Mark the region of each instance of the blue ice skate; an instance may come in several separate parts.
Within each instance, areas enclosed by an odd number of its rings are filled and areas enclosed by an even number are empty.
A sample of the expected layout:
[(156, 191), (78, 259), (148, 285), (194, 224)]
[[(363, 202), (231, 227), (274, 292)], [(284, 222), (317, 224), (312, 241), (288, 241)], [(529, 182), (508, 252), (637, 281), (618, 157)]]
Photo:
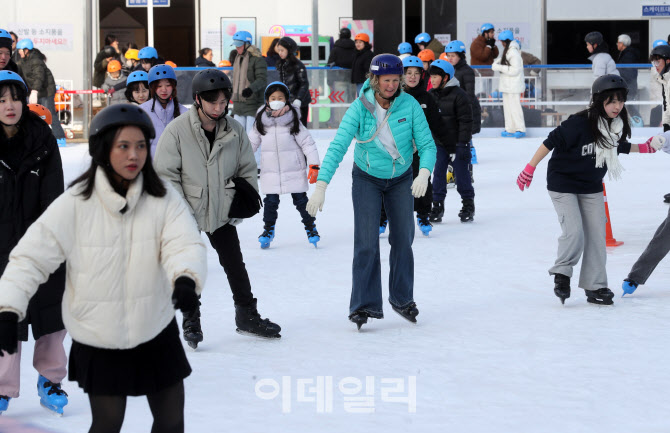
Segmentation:
[(385, 233), (387, 227), (388, 221), (389, 220), (384, 220), (381, 224), (380, 222), (379, 230), (379, 234), (380, 236)]
[(0, 397), (0, 415), (5, 412), (8, 408), (9, 401), (12, 398), (2, 395)]
[(626, 278), (622, 284), (622, 286), (623, 292), (622, 297), (628, 294), (632, 294), (637, 288), (639, 284), (632, 280), (627, 278), (627, 280)]
[(315, 225), (310, 226), (312, 227), (305, 227), (306, 232), (308, 239), (309, 242), (314, 245), (315, 248), (317, 248), (317, 242), (321, 241), (320, 240), (320, 237)]
[(429, 220), (429, 217), (426, 215), (420, 215), (422, 216), (417, 215), (417, 224), (421, 231), (424, 236), (429, 236), (429, 235), (432, 230), (432, 225)]
[(275, 233), (275, 225), (265, 225), (263, 233), (259, 237), (258, 239), (261, 245), (260, 245), (262, 249), (267, 249), (270, 245), (271, 241), (274, 239)]
[(526, 136), (526, 133), (521, 131), (516, 131), (513, 135), (516, 139), (522, 138)]
[(502, 137), (513, 137), (515, 136), (514, 133), (511, 133), (506, 131), (502, 131), (501, 134)]
[(67, 393), (61, 389), (61, 383), (53, 383), (47, 380), (44, 376), (40, 375), (37, 384), (37, 389), (41, 405), (52, 412), (57, 416), (63, 416), (63, 407), (68, 404)]
[(475, 147), (472, 145), (472, 141), (471, 143), (471, 148), (470, 146), (471, 152), (471, 164), (478, 164), (477, 156)]
[(57, 143), (58, 147), (66, 147), (66, 139), (64, 138), (59, 138), (58, 140), (57, 138)]

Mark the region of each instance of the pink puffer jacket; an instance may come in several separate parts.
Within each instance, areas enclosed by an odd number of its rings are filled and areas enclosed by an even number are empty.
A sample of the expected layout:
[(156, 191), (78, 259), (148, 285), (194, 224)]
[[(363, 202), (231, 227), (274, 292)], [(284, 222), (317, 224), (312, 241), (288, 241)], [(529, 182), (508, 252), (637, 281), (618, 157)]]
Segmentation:
[(260, 179), (261, 194), (277, 194), (298, 193), (308, 191), (307, 171), (308, 165), (320, 165), (320, 160), (315, 143), (308, 130), (301, 123), (298, 135), (291, 135), (290, 131), (293, 123), (294, 116), (291, 110), (284, 115), (277, 118), (263, 114), (262, 119), (265, 130), (265, 135), (261, 136), (255, 124), (248, 136), (254, 152), (261, 146)]

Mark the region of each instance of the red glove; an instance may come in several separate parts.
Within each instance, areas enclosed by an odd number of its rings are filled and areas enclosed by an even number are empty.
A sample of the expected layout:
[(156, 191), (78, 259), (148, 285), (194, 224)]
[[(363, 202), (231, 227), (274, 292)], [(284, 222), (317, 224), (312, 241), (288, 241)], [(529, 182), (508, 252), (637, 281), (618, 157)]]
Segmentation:
[(527, 164), (523, 171), (520, 174), (517, 179), (517, 184), (520, 190), (523, 191), (525, 185), (525, 189), (529, 187), (532, 181), (535, 168), (529, 164)]
[(312, 184), (316, 183), (318, 176), (318, 174), (320, 167), (319, 165), (309, 165), (310, 169), (308, 175), (308, 180), (310, 184)]
[(112, 95), (113, 93), (114, 95), (115, 90), (112, 86), (108, 91), (108, 94)]
[(653, 146), (652, 145), (652, 141), (656, 137), (651, 137), (644, 143), (638, 145), (640, 154), (641, 153), (654, 153), (658, 150)]

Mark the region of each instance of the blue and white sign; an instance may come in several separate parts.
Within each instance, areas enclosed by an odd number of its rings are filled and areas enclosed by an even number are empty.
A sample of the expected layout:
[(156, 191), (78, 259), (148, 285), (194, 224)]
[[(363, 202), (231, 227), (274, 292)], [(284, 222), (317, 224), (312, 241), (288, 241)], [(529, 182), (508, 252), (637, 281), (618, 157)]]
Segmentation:
[[(149, 1), (145, 0), (126, 0), (126, 7), (146, 7)], [(153, 6), (156, 7), (169, 7), (170, 5), (170, 0), (153, 0)]]
[(670, 16), (670, 5), (648, 5), (646, 6), (642, 6), (642, 16)]

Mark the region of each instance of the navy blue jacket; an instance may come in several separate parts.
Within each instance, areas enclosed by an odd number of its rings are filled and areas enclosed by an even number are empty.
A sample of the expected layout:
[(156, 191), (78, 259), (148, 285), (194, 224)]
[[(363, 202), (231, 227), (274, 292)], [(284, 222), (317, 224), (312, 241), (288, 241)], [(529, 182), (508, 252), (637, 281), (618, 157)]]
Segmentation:
[[(595, 168), (596, 154), (594, 140), (588, 119), (585, 114), (574, 114), (552, 131), (544, 142), (545, 147), (553, 151), (548, 164), (547, 175), (547, 189), (552, 192), (578, 194), (590, 194), (603, 192), (602, 181), (607, 171), (607, 166)], [(630, 153), (631, 144), (622, 136), (617, 149), (617, 153)]]

